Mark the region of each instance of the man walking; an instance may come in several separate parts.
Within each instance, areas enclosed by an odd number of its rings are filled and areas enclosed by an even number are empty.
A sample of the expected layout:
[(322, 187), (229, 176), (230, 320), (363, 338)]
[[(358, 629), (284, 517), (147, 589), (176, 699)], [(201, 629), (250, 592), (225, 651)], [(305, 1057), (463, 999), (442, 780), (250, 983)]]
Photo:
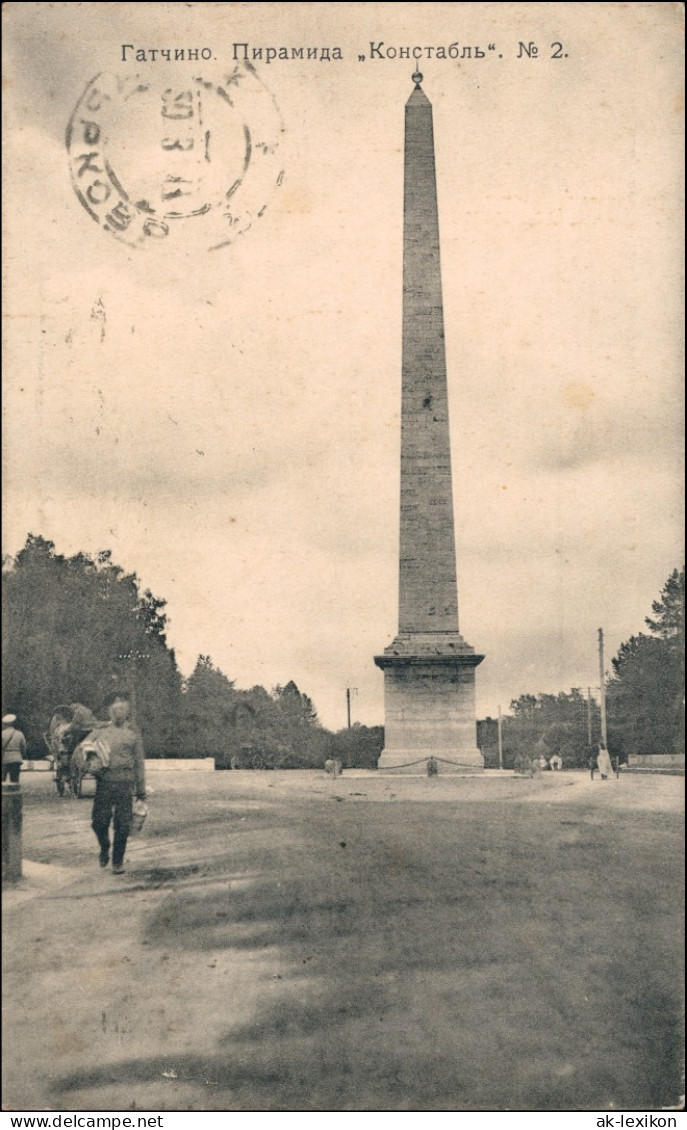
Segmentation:
[(109, 753), (109, 763), (98, 776), (92, 814), (92, 826), (100, 846), (100, 867), (107, 867), (110, 857), (109, 823), (113, 822), (112, 869), (115, 874), (124, 873), (123, 861), (132, 819), (132, 794), (141, 800), (145, 799), (145, 773), (143, 745), (139, 732), (131, 725), (129, 702), (119, 696), (112, 702), (108, 712), (111, 723), (96, 732), (98, 742), (103, 743)]
[(18, 784), (22, 762), (26, 751), (26, 741), (23, 733), (15, 727), (17, 719), (15, 714), (8, 714), (2, 717), (2, 782), (6, 781), (8, 774), (11, 783)]

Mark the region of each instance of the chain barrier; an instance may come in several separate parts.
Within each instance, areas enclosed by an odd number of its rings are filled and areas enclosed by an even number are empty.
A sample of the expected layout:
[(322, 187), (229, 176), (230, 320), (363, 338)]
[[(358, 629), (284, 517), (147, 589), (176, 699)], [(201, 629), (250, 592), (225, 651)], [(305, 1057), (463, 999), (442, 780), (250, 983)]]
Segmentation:
[[(390, 771), (425, 763), (430, 759), (426, 757), (421, 758), (410, 762), (392, 766), (382, 766), (378, 767), (378, 771)], [(457, 768), (475, 769), (475, 766), (465, 763), (460, 763), (444, 758), (438, 757), (433, 755), (435, 760), (447, 764), (451, 765)]]
[(400, 765), (378, 767), (380, 771), (391, 770), (407, 767), (414, 765), (421, 764), (427, 761), (427, 758), (424, 757), (408, 763), (404, 763)]

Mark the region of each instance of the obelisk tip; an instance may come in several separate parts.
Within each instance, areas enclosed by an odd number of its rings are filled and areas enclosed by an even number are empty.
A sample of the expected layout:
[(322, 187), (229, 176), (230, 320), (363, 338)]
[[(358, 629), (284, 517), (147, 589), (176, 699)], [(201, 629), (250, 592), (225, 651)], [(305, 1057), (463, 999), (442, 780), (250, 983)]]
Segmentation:
[(412, 80), (415, 84), (415, 89), (421, 89), (421, 84), (423, 80), (423, 75), (417, 71), (412, 74)]

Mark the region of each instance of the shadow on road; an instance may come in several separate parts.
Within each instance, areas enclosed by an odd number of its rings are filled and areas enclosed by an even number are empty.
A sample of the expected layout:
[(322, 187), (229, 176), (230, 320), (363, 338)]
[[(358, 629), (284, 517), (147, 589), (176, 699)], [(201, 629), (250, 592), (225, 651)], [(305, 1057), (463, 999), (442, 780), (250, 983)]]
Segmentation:
[[(169, 1084), (169, 1105), (160, 1109), (272, 1110), (577, 1110), (670, 1105), (679, 1071), (679, 1000), (670, 980), (680, 958), (657, 939), (656, 924), (668, 911), (665, 887), (655, 885), (652, 866), (663, 836), (647, 816), (619, 817), (612, 830), (602, 817), (560, 822), (559, 811), (520, 806), (473, 805), (460, 811), (438, 804), (428, 824), (425, 806), (392, 807), (337, 805), (296, 818), (263, 819), (256, 836), (231, 840), (231, 857), (216, 855), (204, 865), (139, 869), (151, 886), (180, 883), (143, 918), (143, 945), (218, 957), (271, 951), (278, 954), (279, 974), (263, 981), (251, 1021), (232, 1025), (229, 1000), (226, 1026), (203, 1056), (190, 1051), (125, 1059), (88, 1071), (65, 1074), (54, 1086), (54, 1093), (75, 1100), (79, 1091)], [(210, 992), (213, 962), (203, 974)], [(245, 877), (233, 885), (230, 873)]]

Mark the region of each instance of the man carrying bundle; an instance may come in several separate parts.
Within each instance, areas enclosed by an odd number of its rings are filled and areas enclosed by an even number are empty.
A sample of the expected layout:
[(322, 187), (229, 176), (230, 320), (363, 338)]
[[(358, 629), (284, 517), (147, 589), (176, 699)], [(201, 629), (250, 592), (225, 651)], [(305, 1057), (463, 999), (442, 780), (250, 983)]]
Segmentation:
[(92, 814), (92, 826), (100, 846), (100, 867), (107, 867), (110, 857), (110, 823), (113, 822), (112, 869), (116, 875), (124, 872), (123, 862), (132, 819), (132, 798), (134, 794), (142, 802), (145, 798), (145, 770), (143, 744), (138, 730), (131, 724), (129, 703), (124, 697), (117, 697), (108, 709), (110, 723), (96, 732), (97, 742), (105, 747), (107, 764), (98, 774)]

